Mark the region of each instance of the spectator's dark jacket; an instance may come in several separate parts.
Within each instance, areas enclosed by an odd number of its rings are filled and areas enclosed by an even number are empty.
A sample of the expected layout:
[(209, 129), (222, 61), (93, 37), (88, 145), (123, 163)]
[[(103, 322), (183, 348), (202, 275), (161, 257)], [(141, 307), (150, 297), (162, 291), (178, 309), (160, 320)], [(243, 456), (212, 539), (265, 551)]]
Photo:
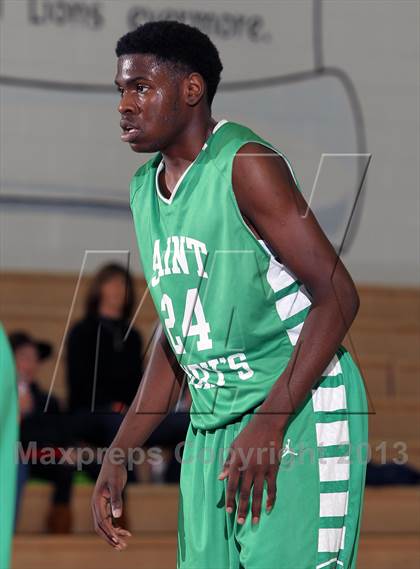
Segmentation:
[(76, 324), (70, 332), (67, 347), (67, 376), (69, 399), (69, 410), (92, 409), (92, 398), (94, 398), (94, 409), (104, 408), (115, 402), (120, 402), (130, 405), (136, 393), (142, 374), (142, 340), (138, 332), (132, 328), (126, 339), (125, 337), (129, 325), (126, 321), (88, 317)]

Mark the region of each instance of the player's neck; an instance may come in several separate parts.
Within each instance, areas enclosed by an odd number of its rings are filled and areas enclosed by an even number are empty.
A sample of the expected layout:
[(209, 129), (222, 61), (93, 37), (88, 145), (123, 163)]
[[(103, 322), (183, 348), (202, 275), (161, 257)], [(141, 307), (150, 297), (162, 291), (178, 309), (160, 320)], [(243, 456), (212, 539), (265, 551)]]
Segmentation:
[(165, 177), (170, 180), (180, 176), (183, 172), (195, 159), (200, 152), (204, 144), (211, 134), (217, 122), (211, 117), (210, 112), (204, 116), (200, 116), (191, 120), (187, 126), (172, 145), (162, 150), (162, 155), (165, 167)]

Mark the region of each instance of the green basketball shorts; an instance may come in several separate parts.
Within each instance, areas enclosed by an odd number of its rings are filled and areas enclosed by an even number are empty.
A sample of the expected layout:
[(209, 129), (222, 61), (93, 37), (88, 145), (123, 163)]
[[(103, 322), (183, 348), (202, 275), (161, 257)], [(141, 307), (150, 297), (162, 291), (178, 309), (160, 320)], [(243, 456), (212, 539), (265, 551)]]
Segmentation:
[[(326, 372), (289, 422), (284, 435), (282, 454), (277, 479), (277, 495), (275, 505), (269, 514), (263, 507), (259, 523), (252, 526), (250, 511), (243, 526), (236, 523), (236, 511), (228, 515), (225, 509), (225, 495), (227, 480), (219, 481), (218, 477), (232, 442), (253, 417), (253, 413), (246, 414), (238, 421), (210, 431), (196, 429), (190, 425), (185, 443), (181, 474), (179, 511), (177, 569), (354, 569), (356, 565), (364, 489), (367, 455), (367, 404), (363, 380), (350, 355), (344, 348), (340, 348)], [(264, 489), (263, 506), (266, 500), (266, 489)]]

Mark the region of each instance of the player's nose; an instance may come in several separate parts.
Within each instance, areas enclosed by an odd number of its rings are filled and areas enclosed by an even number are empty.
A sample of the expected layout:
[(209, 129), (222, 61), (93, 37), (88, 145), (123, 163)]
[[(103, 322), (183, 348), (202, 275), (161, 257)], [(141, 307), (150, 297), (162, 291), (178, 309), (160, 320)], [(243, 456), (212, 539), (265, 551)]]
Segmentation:
[(132, 113), (136, 112), (137, 106), (133, 96), (130, 92), (126, 91), (124, 91), (119, 102), (118, 107), (119, 114)]

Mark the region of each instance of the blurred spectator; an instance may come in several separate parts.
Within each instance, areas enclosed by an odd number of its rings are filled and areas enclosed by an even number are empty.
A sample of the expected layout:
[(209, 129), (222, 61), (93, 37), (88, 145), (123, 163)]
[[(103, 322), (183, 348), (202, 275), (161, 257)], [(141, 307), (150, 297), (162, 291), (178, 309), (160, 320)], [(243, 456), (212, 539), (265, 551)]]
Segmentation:
[(121, 411), (130, 405), (137, 390), (142, 373), (142, 338), (135, 328), (130, 328), (130, 320), (135, 301), (133, 281), (128, 271), (118, 264), (108, 264), (100, 269), (94, 278), (88, 293), (84, 318), (73, 327), (69, 335), (67, 349), (67, 376), (69, 395), (69, 411)]
[[(93, 278), (87, 297), (84, 317), (70, 331), (67, 344), (67, 379), (69, 399), (69, 407), (75, 427), (75, 436), (80, 443), (102, 448), (109, 446), (122, 422), (125, 412), (135, 396), (143, 372), (142, 349), (142, 338), (130, 322), (135, 302), (134, 284), (130, 274), (122, 265), (111, 263), (102, 267)], [(84, 466), (84, 471), (95, 480), (99, 473), (100, 465), (95, 462)], [(135, 479), (132, 473), (129, 478)]]
[[(41, 389), (37, 380), (41, 363), (52, 354), (51, 344), (37, 341), (25, 332), (14, 332), (9, 337), (11, 346), (14, 353), (18, 386), (18, 392), (20, 419), (20, 441), (21, 445), (18, 468), (18, 481), (16, 505), (16, 513), (18, 513), (23, 487), (30, 476), (50, 481), (54, 486), (51, 503), (46, 522), (47, 530), (52, 533), (68, 533), (71, 529), (71, 515), (70, 504), (73, 476), (75, 469), (73, 465), (60, 462), (60, 449), (70, 446), (72, 442), (71, 428), (65, 415), (61, 413), (58, 400), (52, 396), (48, 399), (48, 393)], [(52, 452), (54, 459), (42, 460), (43, 454), (48, 447), (49, 458)]]

